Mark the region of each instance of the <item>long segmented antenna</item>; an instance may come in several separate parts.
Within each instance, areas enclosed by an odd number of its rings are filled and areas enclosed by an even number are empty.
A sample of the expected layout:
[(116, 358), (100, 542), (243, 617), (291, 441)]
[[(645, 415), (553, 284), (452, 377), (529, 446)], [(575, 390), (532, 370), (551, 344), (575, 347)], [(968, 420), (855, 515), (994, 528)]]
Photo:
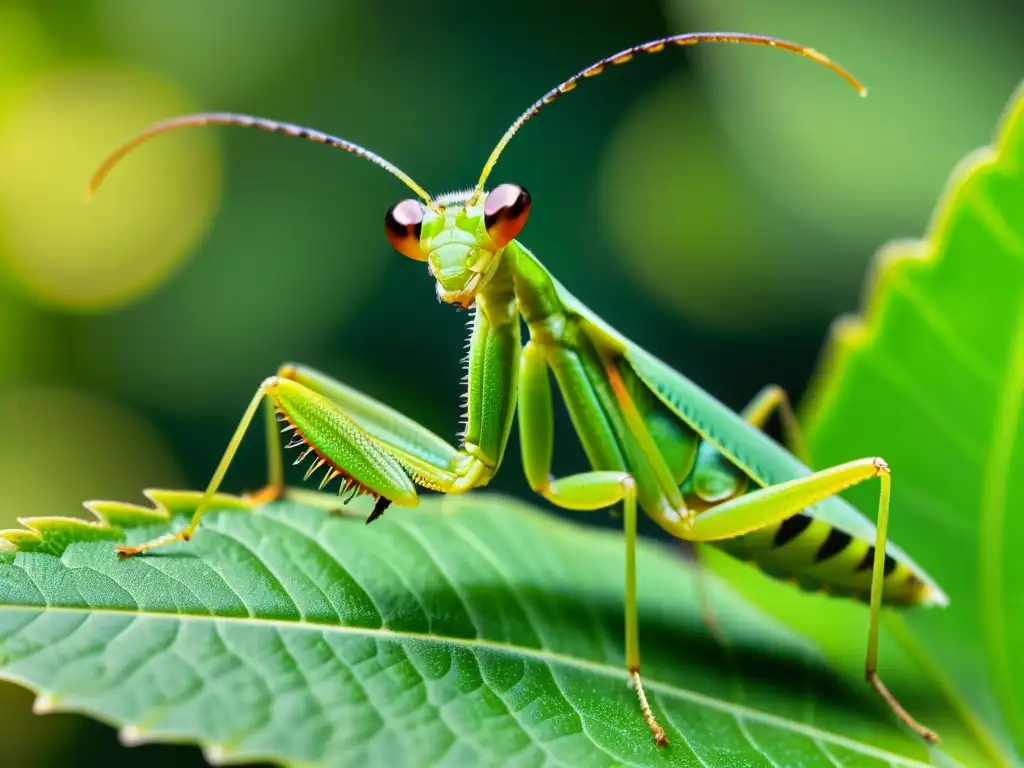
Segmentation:
[(99, 188), (109, 173), (120, 160), (139, 145), (159, 135), (181, 128), (211, 125), (249, 127), (272, 133), (278, 133), (323, 144), (349, 152), (372, 162), (398, 178), (430, 207), (436, 209), (435, 205), (427, 192), (402, 170), (385, 159), (357, 144), (319, 131), (290, 123), (275, 121), (250, 115), (233, 113), (201, 113), (177, 117), (153, 124), (112, 152), (103, 162), (91, 179), (86, 191), (86, 199), (90, 198)]
[(661, 52), (669, 45), (686, 46), (704, 42), (744, 43), (778, 48), (802, 55), (832, 70), (858, 91), (862, 97), (866, 95), (866, 89), (850, 72), (814, 49), (792, 42), (768, 36), (724, 32), (720, 33), (687, 33), (662, 38), (633, 46), (596, 62), (549, 91), (532, 105), (512, 123), (495, 147), (485, 164), (472, 196), (467, 204), (471, 205), (476, 203), (483, 191), (485, 183), (506, 145), (524, 124), (544, 107), (575, 88), (580, 80), (593, 77), (602, 73), (608, 65), (620, 65), (629, 62), (639, 53), (655, 54)]

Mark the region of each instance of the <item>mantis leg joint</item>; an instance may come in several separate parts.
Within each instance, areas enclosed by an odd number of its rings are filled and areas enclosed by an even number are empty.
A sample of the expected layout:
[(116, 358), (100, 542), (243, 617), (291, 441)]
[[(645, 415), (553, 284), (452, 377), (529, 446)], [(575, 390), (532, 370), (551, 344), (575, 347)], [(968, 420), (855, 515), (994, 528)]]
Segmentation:
[(277, 377), (286, 379), (295, 380), (297, 379), (298, 373), (296, 366), (291, 363), (286, 363), (279, 366), (277, 373)]
[(668, 740), (663, 729), (654, 716), (652, 712), (643, 687), (639, 672), (639, 666), (631, 666), (629, 670), (640, 704), (643, 715), (646, 722), (653, 735), (657, 747), (664, 747), (668, 745)]
[(874, 669), (868, 668), (865, 672), (865, 679), (886, 702), (897, 716), (901, 720), (928, 743), (934, 745), (939, 743), (940, 739), (935, 732), (921, 724), (909, 714), (889, 691)]

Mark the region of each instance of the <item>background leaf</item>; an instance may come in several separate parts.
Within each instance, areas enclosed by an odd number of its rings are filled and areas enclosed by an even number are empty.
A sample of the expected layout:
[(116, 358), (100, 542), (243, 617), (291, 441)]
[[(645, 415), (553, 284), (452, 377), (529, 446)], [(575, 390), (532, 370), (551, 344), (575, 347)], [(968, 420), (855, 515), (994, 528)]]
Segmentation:
[[(925, 240), (893, 242), (878, 253), (866, 293), (864, 317), (844, 316), (836, 322), (803, 411), (813, 466), (824, 467), (860, 456), (881, 455), (893, 467), (893, 506), (889, 534), (950, 593), (951, 606), (943, 611), (916, 611), (885, 617), (881, 647), (881, 672), (908, 708), (941, 734), (946, 751), (969, 765), (1021, 765), (1020, 744), (1014, 753), (1011, 732), (1021, 739), (1019, 690), (1023, 690), (1019, 659), (1007, 650), (1021, 647), (1023, 574), (1010, 554), (1024, 542), (1024, 522), (1012, 511), (1022, 506), (1012, 480), (1021, 476), (1024, 426), (1013, 404), (1024, 395), (1020, 358), (1024, 341), (1020, 323), (1024, 297), (1024, 173), (1020, 161), (1024, 139), (1024, 91), (1012, 98), (995, 145), (970, 154), (953, 174)], [(812, 639), (834, 667), (853, 677), (863, 669), (866, 615), (859, 605), (818, 598), (813, 609), (789, 595), (785, 587), (715, 551), (707, 551), (709, 566), (765, 611)], [(860, 487), (844, 494), (873, 519), (877, 503), (877, 489)], [(919, 699), (947, 702), (927, 712)]]
[[(927, 236), (923, 241), (895, 243), (879, 252), (868, 291), (864, 318), (844, 318), (837, 323), (807, 415), (814, 463), (822, 467), (856, 456), (883, 455), (893, 468), (893, 512), (890, 534), (939, 580), (952, 599), (948, 611), (913, 614), (909, 619), (923, 652), (988, 729), (1014, 740), (1019, 762), (1024, 754), (1024, 659), (1012, 650), (1024, 647), (1024, 570), (1019, 557), (1024, 537), (1024, 341), (1024, 91), (1017, 92), (994, 147), (971, 154), (955, 172)], [(860, 490), (849, 495), (865, 511), (876, 502)]]
[(82, 710), (122, 727), (125, 741), (197, 741), (214, 761), (266, 759), (304, 765), (542, 764), (811, 765), (919, 765), (901, 755), (925, 756), (923, 744), (897, 729), (886, 711), (862, 689), (830, 674), (805, 642), (724, 589), (714, 589), (716, 611), (728, 639), (724, 646), (711, 641), (696, 611), (689, 570), (671, 550), (647, 542), (639, 556), (644, 667), (652, 702), (673, 740), (669, 750), (655, 750), (622, 667), (622, 534), (583, 529), (497, 496), (424, 501), (419, 510), (391, 512), (373, 526), (292, 501), (246, 509), (239, 501), (223, 496), (191, 544), (127, 561), (117, 561), (110, 544), (129, 525), (128, 540), (138, 541), (168, 529), (167, 513), (188, 514), (198, 494), (152, 492), (156, 511), (112, 502), (91, 505), (106, 523), (34, 518), (23, 531), (4, 532), (20, 549), (0, 553), (0, 671), (40, 693), (37, 711)]

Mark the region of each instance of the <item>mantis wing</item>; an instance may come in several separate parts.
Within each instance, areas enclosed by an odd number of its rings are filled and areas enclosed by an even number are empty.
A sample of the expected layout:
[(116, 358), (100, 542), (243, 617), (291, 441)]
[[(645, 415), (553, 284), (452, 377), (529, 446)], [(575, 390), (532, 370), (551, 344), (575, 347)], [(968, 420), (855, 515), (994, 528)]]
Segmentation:
[[(626, 359), (638, 377), (667, 408), (744, 472), (757, 484), (764, 487), (811, 475), (812, 471), (765, 432), (756, 428), (685, 376), (623, 336), (597, 316), (555, 281), (560, 298), (568, 311), (576, 315), (593, 343)], [(839, 496), (833, 496), (806, 509), (805, 513), (859, 539), (874, 542), (876, 527), (863, 513)], [(889, 541), (885, 552), (909, 569), (933, 590), (931, 604), (946, 605), (949, 599), (933, 579), (898, 546)]]

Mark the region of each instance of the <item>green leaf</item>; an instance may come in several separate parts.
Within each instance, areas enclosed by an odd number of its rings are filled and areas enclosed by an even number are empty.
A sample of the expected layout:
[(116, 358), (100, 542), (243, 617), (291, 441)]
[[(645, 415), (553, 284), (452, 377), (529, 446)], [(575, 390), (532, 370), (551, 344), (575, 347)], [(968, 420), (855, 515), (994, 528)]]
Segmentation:
[[(971, 154), (955, 171), (926, 236), (922, 241), (893, 243), (879, 252), (866, 296), (864, 316), (844, 318), (837, 322), (807, 414), (814, 464), (825, 466), (858, 456), (881, 455), (894, 471), (890, 535), (939, 581), (952, 600), (949, 610), (909, 616), (916, 652), (962, 713), (974, 721), (980, 739), (988, 739), (990, 760), (1010, 765), (1014, 744), (1018, 765), (1024, 757), (1024, 620), (1024, 409), (1024, 88), (1012, 102), (994, 146)], [(876, 500), (858, 490), (849, 497), (865, 511), (873, 509)]]
[(415, 510), (392, 510), (372, 525), (294, 500), (249, 508), (234, 497), (220, 496), (191, 542), (125, 561), (117, 560), (109, 538), (141, 541), (184, 523), (199, 494), (150, 491), (155, 510), (108, 502), (91, 504), (100, 524), (25, 522), (29, 530), (3, 534), (18, 545), (0, 554), (0, 674), (38, 692), (37, 711), (80, 710), (121, 727), (124, 740), (199, 742), (213, 761), (271, 760), (291, 765), (606, 765), (905, 766), (927, 757), (924, 746), (894, 725), (891, 715), (859, 682), (836, 678), (807, 643), (710, 578), (712, 602), (726, 642), (714, 642), (701, 621), (689, 567), (670, 548), (643, 542), (639, 555), (641, 637), (648, 694), (672, 744), (657, 751), (643, 721), (625, 671), (622, 640), (623, 540), (621, 534), (573, 525), (519, 503), (488, 494), (426, 500)]

